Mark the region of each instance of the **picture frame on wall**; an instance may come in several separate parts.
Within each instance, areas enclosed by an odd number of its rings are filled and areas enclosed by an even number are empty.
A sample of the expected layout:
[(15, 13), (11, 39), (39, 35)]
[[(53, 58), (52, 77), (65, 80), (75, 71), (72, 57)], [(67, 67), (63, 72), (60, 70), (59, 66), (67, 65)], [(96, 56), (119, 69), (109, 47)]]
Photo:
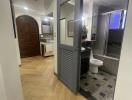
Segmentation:
[(67, 31), (68, 37), (73, 37), (74, 35), (74, 20), (69, 20), (67, 23)]

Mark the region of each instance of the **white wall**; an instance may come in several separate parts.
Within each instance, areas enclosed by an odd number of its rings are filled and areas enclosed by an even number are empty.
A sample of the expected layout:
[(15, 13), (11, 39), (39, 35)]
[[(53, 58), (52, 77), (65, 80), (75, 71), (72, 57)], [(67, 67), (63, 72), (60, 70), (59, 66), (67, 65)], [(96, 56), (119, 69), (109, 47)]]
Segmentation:
[(91, 41), (89, 40), (91, 40), (92, 26), (92, 22), (93, 10), (93, 0), (84, 0), (83, 11), (83, 16), (85, 19), (84, 20), (86, 27), (88, 31), (87, 36), (87, 40)]
[(119, 67), (117, 80), (117, 84), (116, 87), (114, 100), (132, 100), (132, 21), (131, 23), (132, 15), (131, 11), (132, 9), (132, 0), (129, 0), (129, 4), (128, 15), (126, 24), (126, 28), (125, 30), (123, 43), (121, 57)]
[(57, 0), (53, 0), (53, 10), (54, 22), (53, 26), (54, 34), (54, 71), (57, 75), (58, 71), (58, 65), (57, 60), (58, 62), (57, 57), (58, 57), (57, 54), (58, 56), (57, 47)]
[[(23, 100), (22, 89), (21, 85), (19, 68), (17, 62), (17, 58), (16, 49), (14, 41), (14, 36), (13, 36), (14, 34), (12, 22), (11, 12), (10, 7), (9, 0), (1, 0), (0, 3), (0, 47), (1, 45), (0, 50), (0, 61), (2, 74), (3, 78), (1, 82), (5, 83), (4, 84), (5, 94), (7, 98), (7, 100)], [(2, 92), (1, 88), (0, 91)]]
[(41, 19), (42, 15), (36, 13), (31, 11), (27, 11), (22, 8), (20, 8), (16, 6), (15, 7), (15, 18), (17, 18), (19, 16), (24, 15), (28, 15), (32, 17), (37, 21), (39, 28), (39, 34), (41, 34)]
[(91, 22), (92, 26), (91, 34), (95, 33), (93, 34), (97, 34), (97, 30), (98, 22), (98, 16), (99, 10), (98, 12), (99, 9), (98, 4), (97, 6), (94, 2), (93, 7), (93, 14), (92, 23)]
[[(48, 2), (45, 2), (44, 8), (45, 7), (45, 15), (49, 14), (50, 13), (53, 12), (56, 9), (54, 8), (56, 5), (55, 5), (55, 2), (57, 2), (57, 0), (49, 0)], [(46, 4), (47, 3), (47, 4)]]
[(20, 54), (19, 45), (18, 38), (15, 38), (14, 41), (16, 47), (17, 59), (17, 64), (20, 65), (21, 65), (21, 61)]
[(4, 82), (2, 70), (2, 66), (0, 64), (0, 100), (7, 100), (5, 90)]

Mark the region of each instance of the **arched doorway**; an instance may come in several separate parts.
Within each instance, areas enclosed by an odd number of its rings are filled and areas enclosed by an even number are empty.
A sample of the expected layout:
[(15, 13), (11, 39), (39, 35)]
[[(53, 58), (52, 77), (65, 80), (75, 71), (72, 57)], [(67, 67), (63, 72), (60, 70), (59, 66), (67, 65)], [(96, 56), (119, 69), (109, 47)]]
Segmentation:
[(40, 55), (40, 49), (39, 34), (39, 27), (35, 19), (31, 17), (26, 15), (23, 15), (16, 18), (17, 29), (18, 35), (19, 44), (20, 52), (20, 54), (21, 58), (30, 57)]

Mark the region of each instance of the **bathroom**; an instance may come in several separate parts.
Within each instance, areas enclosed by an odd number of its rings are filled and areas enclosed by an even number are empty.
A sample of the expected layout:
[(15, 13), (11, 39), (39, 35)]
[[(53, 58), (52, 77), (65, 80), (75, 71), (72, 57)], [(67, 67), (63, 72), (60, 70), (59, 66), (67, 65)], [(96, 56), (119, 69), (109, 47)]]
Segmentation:
[(128, 6), (128, 0), (73, 0), (59, 0), (58, 7), (58, 53), (58, 75), (60, 80), (71, 90), (75, 93), (79, 92), (81, 94), (89, 100), (113, 100), (116, 82), (116, 78), (118, 73), (118, 69), (123, 38), (123, 34), (124, 32)]
[[(128, 0), (115, 0), (117, 1), (111, 0), (93, 0), (93, 2), (89, 2), (85, 0), (83, 2), (83, 12), (82, 23), (84, 28), (83, 29), (83, 33), (85, 33), (85, 38), (83, 35), (82, 42), (81, 40), (82, 44), (81, 53), (82, 51), (81, 60), (81, 68), (80, 89), (80, 93), (90, 100), (113, 100), (115, 87), (116, 83), (116, 78), (118, 73), (118, 69), (120, 58), (124, 30), (125, 28), (125, 24), (127, 13)], [(89, 59), (89, 63), (87, 62)]]

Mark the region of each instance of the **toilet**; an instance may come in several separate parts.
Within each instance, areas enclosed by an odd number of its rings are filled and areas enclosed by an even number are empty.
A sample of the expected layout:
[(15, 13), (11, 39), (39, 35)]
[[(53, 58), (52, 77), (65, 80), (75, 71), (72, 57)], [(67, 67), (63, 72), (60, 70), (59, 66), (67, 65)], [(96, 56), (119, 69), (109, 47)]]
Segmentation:
[(103, 66), (103, 61), (96, 59), (93, 57), (93, 53), (91, 49), (90, 62), (90, 66), (89, 71), (92, 73), (97, 74), (98, 72), (98, 68), (102, 66)]

